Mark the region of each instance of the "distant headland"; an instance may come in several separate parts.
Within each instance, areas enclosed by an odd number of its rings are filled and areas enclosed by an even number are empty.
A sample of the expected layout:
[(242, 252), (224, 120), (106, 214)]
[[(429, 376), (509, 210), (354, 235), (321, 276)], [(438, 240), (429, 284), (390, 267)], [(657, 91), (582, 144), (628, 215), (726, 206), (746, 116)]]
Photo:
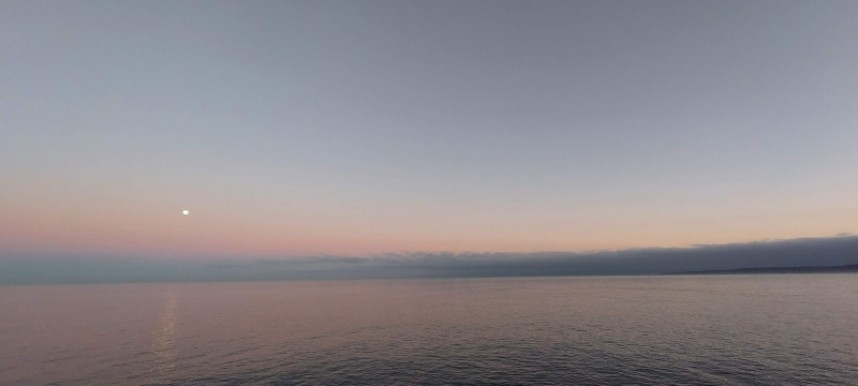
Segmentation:
[(851, 265), (829, 266), (809, 266), (787, 267), (758, 267), (721, 270), (689, 271), (672, 273), (678, 275), (695, 275), (718, 274), (768, 274), (791, 273), (837, 273), (858, 272), (858, 264), (849, 264)]

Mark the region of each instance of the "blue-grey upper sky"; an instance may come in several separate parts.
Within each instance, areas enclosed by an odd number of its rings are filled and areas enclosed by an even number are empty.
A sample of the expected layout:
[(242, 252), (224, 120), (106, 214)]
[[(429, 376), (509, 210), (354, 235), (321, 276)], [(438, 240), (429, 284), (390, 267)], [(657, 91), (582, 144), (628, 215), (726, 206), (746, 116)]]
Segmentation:
[(198, 255), (221, 253), (254, 255), (360, 254), (402, 251), (540, 251), (669, 246), (836, 234), (858, 229), (858, 112), (858, 1), (379, 1), (207, 2), (0, 1), (0, 253), (87, 253)]

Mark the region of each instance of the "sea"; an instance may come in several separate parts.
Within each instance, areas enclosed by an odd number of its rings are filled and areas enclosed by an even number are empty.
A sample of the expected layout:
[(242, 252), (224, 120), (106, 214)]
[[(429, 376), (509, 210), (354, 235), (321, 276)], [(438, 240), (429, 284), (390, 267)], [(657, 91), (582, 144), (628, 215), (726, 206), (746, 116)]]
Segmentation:
[(441, 279), (57, 285), (0, 286), (0, 385), (801, 385), (858, 385), (858, 274), (795, 274), (791, 275), (743, 275)]

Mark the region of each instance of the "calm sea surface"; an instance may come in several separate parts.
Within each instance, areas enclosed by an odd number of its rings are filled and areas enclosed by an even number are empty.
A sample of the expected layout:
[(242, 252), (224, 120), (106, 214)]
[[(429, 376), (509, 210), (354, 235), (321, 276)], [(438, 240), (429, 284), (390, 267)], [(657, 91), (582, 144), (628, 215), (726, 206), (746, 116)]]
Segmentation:
[(165, 384), (188, 385), (396, 384), (401, 385), (558, 384), (757, 384), (761, 385), (858, 384), (858, 274), (806, 275), (543, 278), (173, 284), (145, 284), (0, 287), (0, 385), (32, 385)]

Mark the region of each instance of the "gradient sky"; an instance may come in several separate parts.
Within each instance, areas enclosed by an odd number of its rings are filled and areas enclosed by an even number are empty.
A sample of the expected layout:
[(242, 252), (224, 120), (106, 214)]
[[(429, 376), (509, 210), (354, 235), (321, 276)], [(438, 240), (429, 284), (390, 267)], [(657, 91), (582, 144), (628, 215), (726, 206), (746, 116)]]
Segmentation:
[(826, 236), (858, 230), (858, 2), (854, 1), (393, 1), (197, 2), (1, 1), (0, 15), (0, 257), (76, 255), (145, 256), (252, 256), (361, 255), (403, 251), (572, 251), (740, 242), (759, 239)]

